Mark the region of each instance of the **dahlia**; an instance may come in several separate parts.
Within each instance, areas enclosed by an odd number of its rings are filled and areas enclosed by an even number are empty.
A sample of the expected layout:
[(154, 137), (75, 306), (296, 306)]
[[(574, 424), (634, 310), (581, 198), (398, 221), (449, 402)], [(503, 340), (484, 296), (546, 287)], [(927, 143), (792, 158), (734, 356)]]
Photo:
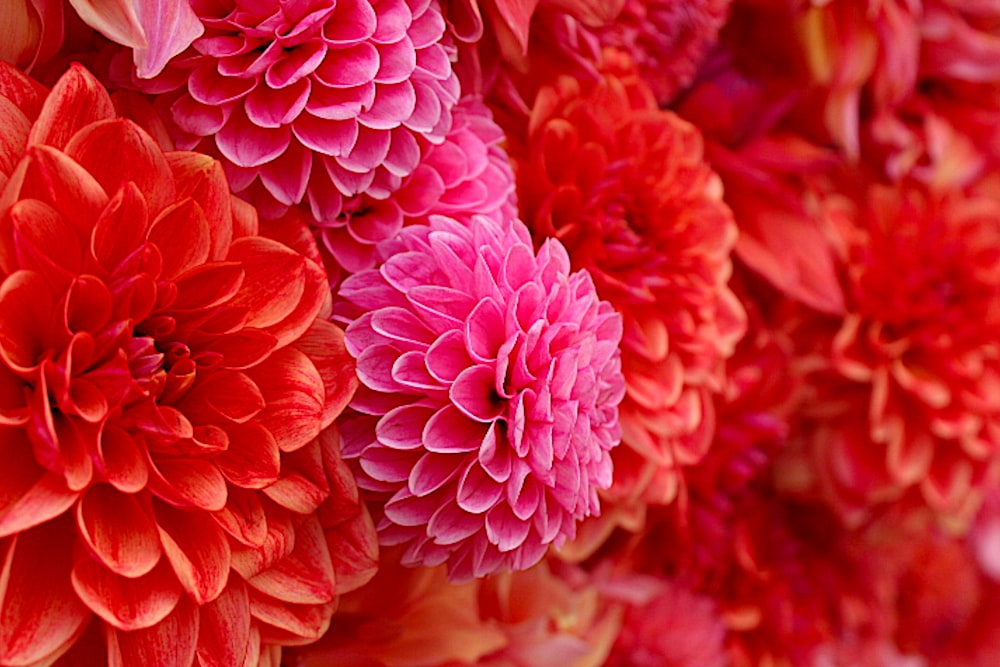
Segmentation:
[(462, 98), (454, 108), (452, 127), (442, 144), (429, 147), (414, 172), (403, 179), (401, 186), (391, 197), (379, 200), (365, 193), (346, 200), (335, 190), (330, 189), (310, 195), (316, 231), (321, 249), (327, 257), (327, 268), (332, 282), (337, 283), (341, 272), (352, 273), (375, 266), (377, 243), (395, 236), (404, 224), (426, 223), (430, 215), (442, 214), (467, 222), (475, 215), (484, 215), (498, 222), (517, 213), (514, 195), (514, 178), (507, 155), (500, 145), (504, 134), (493, 120), (489, 110), (479, 97), (470, 95)]
[[(138, 126), (114, 116), (111, 99), (81, 66), (70, 68), (50, 93), (8, 65), (0, 64), (0, 106), (4, 111), (0, 204), (0, 437), (5, 451), (0, 474), (0, 549), (5, 562), (0, 593), (0, 664), (51, 663), (62, 654), (94, 664), (105, 658), (115, 664), (253, 664), (279, 646), (318, 639), (329, 621), (338, 593), (365, 582), (374, 569), (374, 529), (341, 456), (333, 420), (348, 401), (355, 385), (341, 331), (321, 317), (328, 309), (326, 278), (318, 264), (287, 245), (261, 235), (254, 210), (230, 195), (220, 164), (201, 154), (162, 151)], [(281, 237), (310, 238), (301, 219), (278, 224)]]
[(726, 285), (731, 269), (730, 256), (737, 228), (723, 200), (720, 180), (703, 160), (701, 136), (695, 128), (668, 111), (659, 110), (649, 90), (625, 57), (606, 51), (606, 70), (594, 86), (564, 77), (540, 90), (534, 101), (526, 135), (510, 134), (520, 204), (527, 223), (538, 238), (554, 237), (566, 245), (575, 269), (586, 268), (593, 276), (599, 294), (622, 313), (624, 326), (622, 362), (628, 391), (621, 407), (624, 446), (615, 453), (616, 481), (610, 492), (616, 499), (663, 503), (671, 501), (678, 487), (679, 467), (699, 461), (712, 436), (711, 394), (720, 387), (722, 361), (730, 355), (744, 328), (742, 308)]
[(620, 13), (614, 21), (597, 30), (603, 44), (625, 50), (631, 53), (644, 79), (650, 86), (660, 105), (667, 105), (677, 94), (691, 83), (705, 55), (714, 44), (727, 17), (731, 0), (700, 0), (693, 2), (682, 0), (627, 0)]
[(812, 389), (801, 434), (796, 437), (799, 453), (811, 461), (808, 468), (819, 488), (850, 519), (863, 519), (867, 512), (886, 502), (915, 503), (957, 518), (970, 518), (987, 486), (995, 482), (1000, 454), (1000, 402), (996, 390), (1000, 377), (1000, 269), (1000, 201), (995, 196), (997, 182), (992, 178), (972, 188), (935, 193), (912, 181), (890, 188), (874, 184), (860, 191), (857, 199), (842, 198), (838, 225), (844, 233), (847, 313), (837, 321), (814, 327), (799, 337), (806, 349), (800, 366)]
[(382, 266), (355, 274), (342, 283), (339, 315), (349, 322), (346, 346), (358, 359), (359, 392), (350, 404), (354, 412), (342, 419), (346, 457), (355, 462), (359, 485), (384, 502), (379, 529), (382, 544), (406, 544), (405, 565), (447, 563), (453, 580), (479, 577), (503, 569), (525, 569), (538, 561), (549, 546), (574, 537), (577, 521), (600, 512), (597, 490), (611, 485), (610, 450), (619, 442), (618, 405), (624, 391), (617, 346), (621, 336), (621, 319), (607, 303), (599, 301), (588, 273), (569, 274), (569, 259), (558, 241), (545, 242), (536, 255), (524, 224), (508, 218), (503, 224), (478, 216), (469, 225), (435, 215), (426, 226), (409, 226), (379, 248)]
[(255, 183), (281, 206), (324, 197), (331, 188), (347, 198), (365, 192), (376, 198), (387, 198), (416, 167), (426, 146), (443, 142), (451, 126), (451, 110), (460, 94), (443, 39), (445, 28), (439, 1), (396, 0), (374, 3), (369, 0), (311, 0), (296, 3), (189, 0), (206, 31), (153, 78), (146, 71), (131, 72), (131, 84), (146, 92), (164, 94), (158, 103), (172, 123), (178, 145), (219, 154), (235, 190), (243, 190)]

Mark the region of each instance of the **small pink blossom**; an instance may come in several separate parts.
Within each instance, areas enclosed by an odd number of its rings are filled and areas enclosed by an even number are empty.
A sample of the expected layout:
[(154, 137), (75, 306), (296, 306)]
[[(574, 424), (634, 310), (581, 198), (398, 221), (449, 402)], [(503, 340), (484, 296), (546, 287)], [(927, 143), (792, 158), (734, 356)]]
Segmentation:
[(624, 392), (618, 347), (622, 332), (621, 319), (608, 303), (598, 300), (589, 273), (570, 273), (568, 256), (560, 243), (550, 239), (535, 254), (525, 225), (511, 218), (503, 224), (478, 216), (467, 225), (436, 215), (425, 225), (408, 227), (380, 247), (382, 267), (359, 272), (343, 282), (338, 313), (348, 323), (347, 348), (357, 358), (360, 389), (343, 424), (345, 458), (355, 459), (359, 485), (385, 504), (379, 528), (382, 544), (406, 544), (403, 562), (408, 565), (448, 563), (450, 576), (457, 581), (506, 569), (524, 569), (539, 561), (550, 544), (559, 545), (576, 534), (576, 522), (600, 511), (597, 490), (611, 485), (610, 449), (619, 442), (618, 405)]

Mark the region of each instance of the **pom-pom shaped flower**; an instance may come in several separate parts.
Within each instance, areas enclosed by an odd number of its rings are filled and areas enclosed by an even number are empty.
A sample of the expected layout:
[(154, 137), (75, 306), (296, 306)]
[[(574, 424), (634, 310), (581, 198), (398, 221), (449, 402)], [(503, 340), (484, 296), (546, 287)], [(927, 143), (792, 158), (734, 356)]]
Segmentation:
[(254, 664), (266, 647), (318, 639), (329, 621), (338, 593), (361, 584), (374, 570), (375, 528), (360, 506), (354, 482), (341, 458), (333, 420), (350, 398), (355, 382), (341, 331), (320, 316), (329, 307), (325, 273), (294, 241), (311, 238), (303, 220), (285, 220), (278, 235), (293, 246), (260, 235), (254, 209), (231, 197), (220, 165), (208, 156), (163, 150), (137, 126), (115, 116), (110, 97), (86, 71), (76, 65), (49, 92), (6, 65), (0, 67), (0, 106), (3, 110), (0, 209), (0, 486), (0, 545), (4, 572), (0, 586), (0, 664), (48, 664), (69, 650), (82, 663), (147, 664), (220, 664)]
[(484, 215), (500, 223), (504, 218), (517, 214), (514, 199), (514, 178), (506, 152), (499, 145), (504, 136), (479, 96), (466, 96), (453, 109), (453, 124), (444, 142), (437, 146), (430, 146), (416, 169), (389, 198), (380, 200), (365, 194), (346, 200), (334, 189), (327, 189), (312, 199), (316, 228), (321, 250), (330, 255), (327, 264), (331, 282), (338, 282), (340, 272), (352, 273), (375, 266), (377, 244), (394, 236), (405, 224), (426, 223), (431, 214), (442, 214), (464, 222), (476, 215)]
[(509, 150), (515, 165), (519, 199), (526, 222), (539, 237), (554, 237), (565, 243), (575, 268), (586, 268), (593, 276), (599, 293), (624, 315), (623, 365), (628, 391), (622, 406), (623, 444), (616, 452), (614, 496), (618, 499), (668, 503), (677, 492), (679, 467), (699, 461), (712, 437), (711, 394), (721, 383), (721, 365), (743, 332), (744, 313), (727, 285), (736, 230), (731, 212), (723, 202), (720, 178), (704, 163), (701, 136), (695, 128), (668, 111), (661, 111), (629, 61), (609, 51), (606, 72), (595, 86), (565, 77), (541, 90), (535, 99), (526, 137), (513, 133)]
[(258, 177), (264, 189), (280, 204), (297, 204), (305, 198), (323, 198), (331, 187), (348, 198), (364, 191), (382, 199), (399, 187), (401, 178), (413, 172), (420, 160), (423, 145), (442, 142), (451, 125), (451, 109), (458, 99), (458, 83), (442, 38), (446, 30), (438, 0), (308, 0), (304, 2), (255, 2), (192, 0), (191, 4), (206, 30), (189, 49), (171, 60), (162, 74), (147, 80), (133, 74), (131, 83), (150, 94), (172, 91), (159, 102), (176, 127), (178, 146), (222, 154), (233, 189), (244, 190)]
[(805, 407), (805, 433), (796, 438), (813, 461), (812, 468), (821, 489), (851, 519), (861, 519), (875, 506), (889, 502), (918, 503), (944, 513), (969, 518), (994, 478), (1000, 446), (1000, 405), (995, 388), (1000, 380), (1000, 272), (997, 267), (1000, 242), (1000, 204), (995, 197), (996, 179), (988, 179), (967, 189), (936, 194), (911, 180), (892, 188), (876, 185), (859, 188), (859, 198), (840, 198), (840, 207), (830, 207), (845, 235), (846, 315), (825, 331), (819, 326), (798, 337), (811, 355), (803, 359), (802, 368), (810, 371), (811, 399)]
[(599, 512), (597, 490), (611, 484), (610, 450), (619, 442), (618, 405), (624, 391), (618, 348), (622, 321), (608, 303), (599, 300), (587, 272), (569, 273), (569, 259), (560, 243), (548, 240), (535, 254), (526, 227), (516, 219), (498, 223), (479, 216), (467, 225), (436, 215), (426, 225), (408, 227), (379, 249), (386, 261), (378, 268), (354, 274), (342, 284), (340, 313), (348, 318), (347, 347), (358, 359), (359, 392), (350, 405), (358, 413), (342, 421), (346, 458), (356, 459), (359, 485), (386, 500), (379, 529), (382, 544), (406, 544), (405, 564), (447, 564), (456, 581), (507, 569), (525, 569), (540, 560), (549, 545), (574, 537), (577, 521)]

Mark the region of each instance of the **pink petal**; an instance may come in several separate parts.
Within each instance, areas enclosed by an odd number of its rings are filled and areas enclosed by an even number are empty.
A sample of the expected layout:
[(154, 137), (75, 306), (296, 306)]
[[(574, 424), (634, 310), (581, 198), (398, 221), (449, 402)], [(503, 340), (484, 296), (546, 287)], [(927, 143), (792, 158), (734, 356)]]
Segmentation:
[(424, 446), (429, 452), (450, 453), (461, 453), (479, 450), (490, 428), (483, 424), (467, 417), (463, 414), (453, 405), (447, 405), (443, 407), (428, 420), (423, 430), (422, 437)]
[(527, 537), (530, 530), (531, 524), (516, 517), (506, 503), (500, 503), (491, 509), (486, 515), (485, 523), (487, 535), (491, 543), (496, 545), (501, 552), (511, 551), (521, 546)]
[(411, 404), (398, 407), (388, 412), (379, 420), (375, 430), (376, 437), (382, 445), (395, 449), (416, 449), (422, 446), (422, 432), (429, 419), (436, 413), (432, 407), (416, 404)]
[(272, 161), (262, 166), (260, 170), (261, 181), (272, 196), (283, 204), (291, 206), (301, 202), (309, 185), (312, 172), (313, 160), (311, 151), (307, 149), (297, 142), (292, 142), (284, 153)]
[(505, 340), (505, 329), (504, 316), (498, 305), (491, 299), (487, 298), (480, 301), (470, 314), (465, 324), (467, 345), (469, 353), (476, 359), (482, 362), (496, 359), (498, 352)]
[(329, 156), (336, 156), (345, 155), (350, 152), (358, 138), (358, 124), (353, 120), (328, 120), (309, 113), (304, 113), (297, 118), (291, 127), (296, 138), (309, 148)]
[(215, 142), (220, 152), (239, 167), (257, 167), (277, 158), (287, 149), (291, 141), (291, 133), (288, 127), (266, 128), (253, 123), (242, 109), (237, 108), (231, 115), (227, 123), (215, 136)]
[(147, 39), (144, 28), (137, 15), (138, 7), (143, 2), (136, 3), (131, 0), (70, 0), (70, 4), (83, 21), (113, 41), (133, 49), (141, 49), (147, 46)]
[(177, 2), (173, 0), (141, 0), (135, 3), (135, 13), (147, 40), (147, 48), (137, 48), (133, 46), (137, 75), (142, 78), (149, 79), (159, 74), (170, 60), (184, 51), (192, 42), (203, 34), (204, 28), (196, 13), (192, 10), (188, 2)]
[(463, 510), (478, 515), (482, 514), (495, 506), (500, 500), (503, 494), (503, 486), (487, 474), (480, 465), (472, 464), (460, 480), (456, 498), (458, 506)]
[[(467, 352), (465, 344), (465, 338), (460, 331), (454, 330), (444, 334), (436, 340), (426, 352), (426, 362), (427, 368), (431, 375), (443, 382), (452, 382), (465, 370), (471, 367), (474, 363)], [(411, 297), (419, 288), (411, 290)]]
[(416, 463), (413, 467), (408, 478), (408, 485), (411, 493), (419, 498), (432, 493), (442, 487), (457, 476), (467, 458), (463, 453), (455, 454), (442, 454), (434, 452), (427, 452)]
[(506, 408), (505, 402), (497, 394), (495, 388), (497, 380), (496, 371), (489, 366), (475, 365), (461, 372), (452, 385), (449, 391), (449, 396), (453, 404), (469, 417), (481, 422), (490, 422), (502, 415)]
[(298, 45), (291, 51), (286, 51), (283, 57), (268, 67), (264, 79), (268, 89), (277, 90), (291, 86), (303, 81), (318, 68), (327, 56), (327, 46), (321, 41), (317, 40)]

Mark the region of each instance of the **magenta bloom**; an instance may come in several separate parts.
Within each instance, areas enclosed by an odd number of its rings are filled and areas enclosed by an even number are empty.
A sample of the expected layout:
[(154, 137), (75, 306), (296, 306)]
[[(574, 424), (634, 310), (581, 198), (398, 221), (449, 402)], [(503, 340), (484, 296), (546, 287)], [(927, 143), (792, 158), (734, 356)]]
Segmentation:
[(244, 190), (258, 178), (264, 189), (279, 202), (288, 206), (332, 187), (347, 197), (363, 192), (385, 198), (417, 167), (426, 144), (441, 143), (450, 129), (452, 107), (458, 99), (458, 84), (442, 39), (446, 27), (438, 0), (303, 0), (298, 2), (217, 0), (189, 0), (206, 31), (188, 49), (170, 61), (163, 73), (151, 80), (132, 75), (132, 83), (149, 93), (169, 93), (159, 100), (173, 123), (178, 146), (221, 154), (234, 190)]
[(357, 273), (343, 282), (338, 313), (350, 322), (346, 336), (348, 351), (357, 357), (360, 388), (342, 425), (345, 458), (355, 459), (359, 485), (385, 504), (379, 528), (382, 544), (406, 544), (405, 565), (448, 563), (450, 577), (458, 581), (507, 569), (525, 569), (540, 560), (549, 546), (575, 537), (577, 521), (600, 512), (597, 489), (609, 487), (613, 475), (609, 452), (619, 441), (618, 405), (624, 393), (618, 345), (622, 332), (621, 318), (608, 303), (599, 300), (588, 272), (569, 273), (570, 262), (562, 245), (551, 239), (535, 255), (526, 226), (510, 218), (503, 225), (481, 216), (467, 224), (435, 215), (428, 224), (408, 227), (380, 247), (382, 267)]
[(375, 266), (377, 243), (395, 236), (404, 224), (425, 223), (430, 215), (441, 214), (466, 222), (476, 215), (484, 215), (498, 222), (516, 215), (515, 182), (508, 155), (500, 145), (504, 138), (503, 130), (496, 124), (489, 109), (478, 96), (470, 95), (462, 98), (453, 110), (453, 124), (443, 144), (428, 147), (421, 162), (412, 174), (403, 179), (401, 187), (389, 198), (380, 200), (366, 194), (348, 199), (332, 188), (309, 194), (320, 248), (324, 255), (332, 284), (338, 282), (342, 271), (352, 273)]

